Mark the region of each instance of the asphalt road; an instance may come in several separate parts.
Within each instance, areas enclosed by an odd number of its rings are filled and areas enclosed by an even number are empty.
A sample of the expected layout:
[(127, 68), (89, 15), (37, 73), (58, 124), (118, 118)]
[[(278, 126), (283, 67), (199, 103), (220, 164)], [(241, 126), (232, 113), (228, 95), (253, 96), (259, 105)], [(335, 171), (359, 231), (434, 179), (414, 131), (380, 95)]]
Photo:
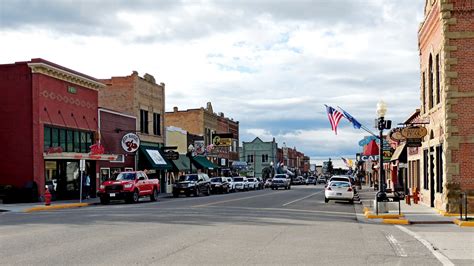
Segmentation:
[(293, 186), (291, 190), (268, 190), (185, 198), (164, 198), (157, 202), (142, 202), (138, 204), (115, 203), (111, 205), (33, 213), (0, 213), (0, 264), (68, 265), (73, 264), (116, 264), (121, 265), (142, 264), (213, 264), (220, 265), (239, 264), (277, 264), (282, 265), (297, 264), (320, 265), (401, 265), (440, 265), (439, 261), (420, 242), (394, 226), (358, 222), (354, 205), (342, 202), (324, 203), (323, 186), (313, 186)]

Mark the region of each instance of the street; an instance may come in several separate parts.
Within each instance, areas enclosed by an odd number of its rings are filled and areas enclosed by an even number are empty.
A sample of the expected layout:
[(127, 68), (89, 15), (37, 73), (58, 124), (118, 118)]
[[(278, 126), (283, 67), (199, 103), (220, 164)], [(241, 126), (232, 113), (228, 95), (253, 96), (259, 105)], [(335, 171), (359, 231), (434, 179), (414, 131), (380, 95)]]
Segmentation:
[(52, 264), (56, 265), (79, 264), (220, 264), (280, 264), (345, 265), (402, 264), (439, 265), (440, 263), (425, 246), (411, 236), (392, 225), (372, 224), (358, 221), (355, 208), (360, 206), (341, 202), (324, 203), (323, 185), (312, 186), (293, 186), (291, 190), (266, 190), (197, 197), (163, 198), (156, 202), (141, 202), (137, 204), (114, 203), (110, 205), (34, 213), (0, 213), (0, 264)]

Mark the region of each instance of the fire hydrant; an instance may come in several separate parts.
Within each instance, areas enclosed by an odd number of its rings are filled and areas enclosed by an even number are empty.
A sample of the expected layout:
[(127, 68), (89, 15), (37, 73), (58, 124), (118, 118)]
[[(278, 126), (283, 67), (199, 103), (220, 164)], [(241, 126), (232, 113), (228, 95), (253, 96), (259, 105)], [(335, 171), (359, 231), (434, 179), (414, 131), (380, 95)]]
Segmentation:
[(48, 188), (46, 188), (45, 195), (44, 194), (45, 201), (45, 205), (48, 206), (51, 204), (51, 193), (50, 193)]
[(413, 200), (414, 204), (418, 204), (419, 200), (419, 192), (418, 188), (415, 188), (414, 192), (413, 193)]

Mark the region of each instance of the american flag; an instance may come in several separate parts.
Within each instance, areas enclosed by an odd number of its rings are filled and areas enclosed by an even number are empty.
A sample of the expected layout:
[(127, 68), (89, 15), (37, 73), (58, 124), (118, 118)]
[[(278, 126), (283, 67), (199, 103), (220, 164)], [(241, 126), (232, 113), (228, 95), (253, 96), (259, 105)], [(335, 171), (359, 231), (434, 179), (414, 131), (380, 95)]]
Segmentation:
[(325, 105), (326, 107), (327, 112), (329, 121), (332, 129), (335, 133), (337, 136), (337, 128), (338, 124), (342, 118), (343, 116), (343, 114), (332, 107), (330, 106)]

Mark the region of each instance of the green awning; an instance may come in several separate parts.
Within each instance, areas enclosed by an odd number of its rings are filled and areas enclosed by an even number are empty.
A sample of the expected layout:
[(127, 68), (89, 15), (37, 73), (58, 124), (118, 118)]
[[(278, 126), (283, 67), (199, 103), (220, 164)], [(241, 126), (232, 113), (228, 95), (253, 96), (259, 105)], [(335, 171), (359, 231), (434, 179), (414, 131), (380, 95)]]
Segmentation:
[(204, 156), (195, 156), (194, 158), (193, 156), (193, 161), (197, 167), (197, 168), (201, 169), (205, 169), (214, 170), (219, 168), (219, 166), (215, 165)]
[(167, 170), (172, 169), (172, 165), (165, 159), (163, 154), (159, 148), (151, 146), (141, 145), (140, 148), (141, 153), (147, 158), (148, 163), (151, 167), (152, 169), (163, 170)]
[[(190, 167), (190, 158), (183, 154), (180, 154), (178, 159), (176, 160), (171, 160), (172, 164), (174, 165), (173, 170), (180, 171), (189, 171)], [(195, 168), (194, 165), (193, 168)]]

